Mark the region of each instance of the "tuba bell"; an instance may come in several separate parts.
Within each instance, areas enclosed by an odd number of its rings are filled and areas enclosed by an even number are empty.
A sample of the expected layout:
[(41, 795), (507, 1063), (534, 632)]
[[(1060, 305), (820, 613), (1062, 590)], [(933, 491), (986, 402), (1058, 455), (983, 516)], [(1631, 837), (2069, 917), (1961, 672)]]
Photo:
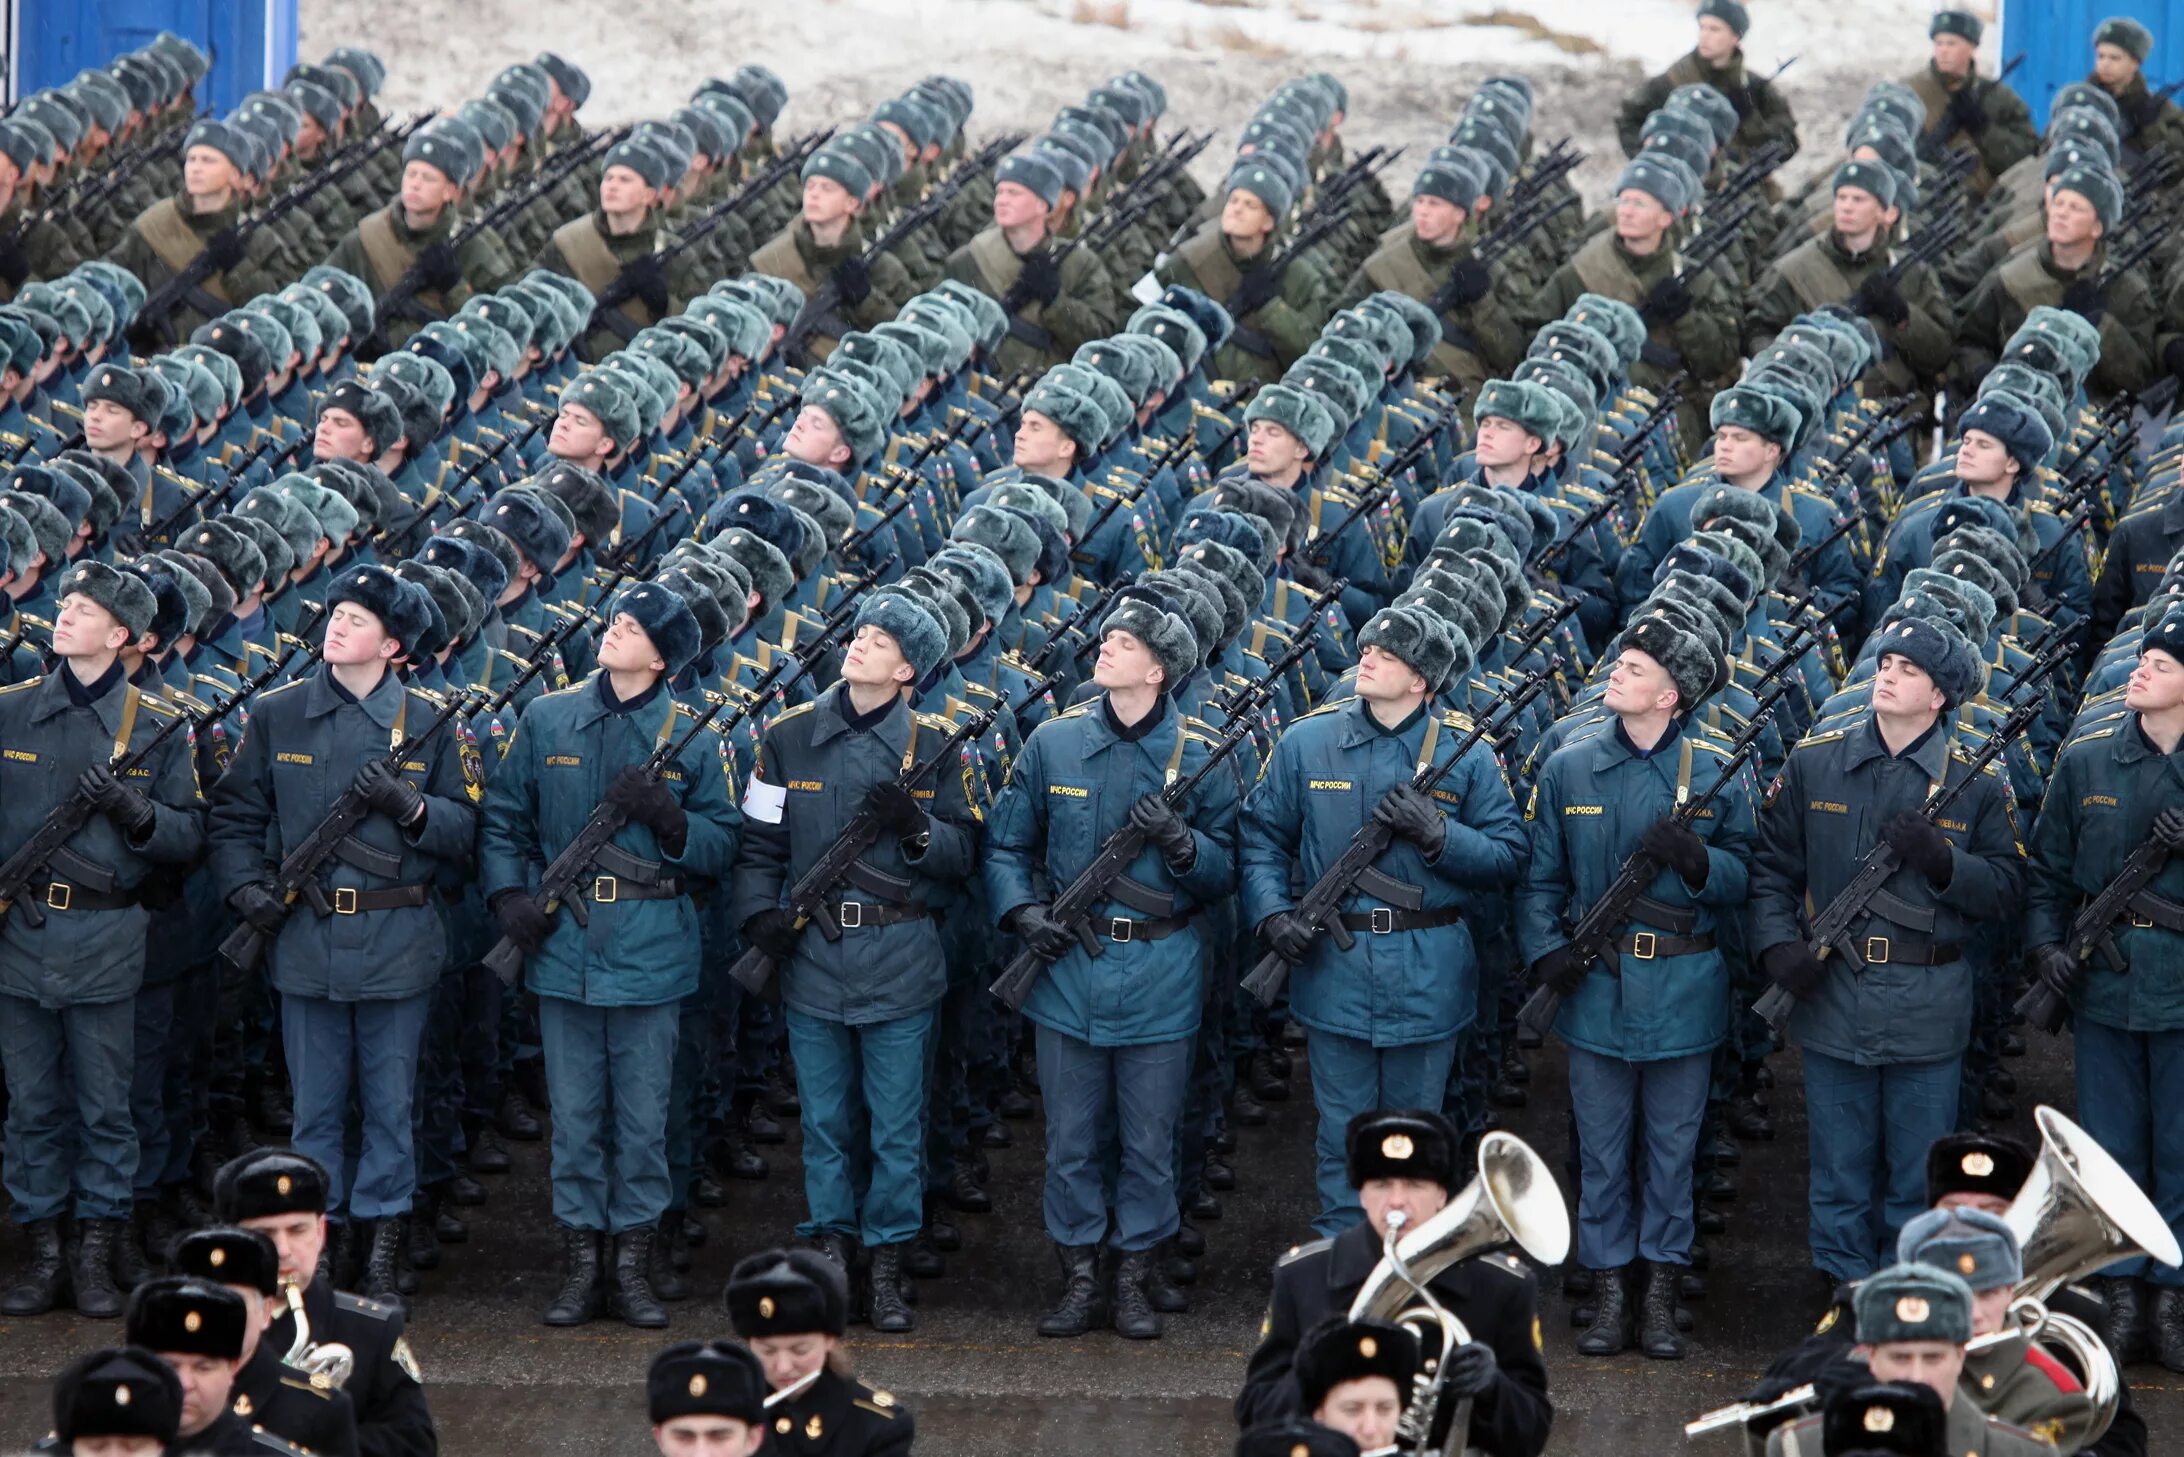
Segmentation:
[[(1428, 1287), (1436, 1276), (1459, 1262), (1512, 1242), (1541, 1265), (1558, 1265), (1567, 1256), (1572, 1232), (1562, 1195), (1544, 1161), (1519, 1138), (1495, 1131), (1480, 1141), (1474, 1178), (1436, 1214), (1406, 1232), (1401, 1215), (1391, 1216), (1383, 1254), (1353, 1300), (1347, 1319), (1398, 1324), (1414, 1332), (1427, 1355), (1398, 1427), (1400, 1449), (1426, 1454), (1439, 1409), (1446, 1356), (1471, 1338), (1461, 1321), (1435, 1298)], [(1469, 1427), (1468, 1401), (1460, 1405), (1449, 1424), (1446, 1452), (1460, 1451)]]
[(278, 1278), (294, 1322), (295, 1334), (289, 1350), (283, 1358), (284, 1363), (309, 1378), (314, 1385), (335, 1389), (343, 1389), (353, 1373), (355, 1361), (354, 1353), (349, 1346), (336, 1342), (314, 1344), (311, 1340), (312, 1331), (302, 1296), (302, 1283), (292, 1276), (282, 1275)]

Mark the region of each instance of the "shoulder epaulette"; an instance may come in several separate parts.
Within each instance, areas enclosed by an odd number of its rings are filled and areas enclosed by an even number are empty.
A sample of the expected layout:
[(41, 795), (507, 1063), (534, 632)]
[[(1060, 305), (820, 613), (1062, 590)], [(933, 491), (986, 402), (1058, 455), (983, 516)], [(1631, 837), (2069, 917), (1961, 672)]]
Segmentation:
[(2111, 737), (2118, 729), (2112, 725), (2109, 727), (2089, 730), (2067, 740), (2062, 745), (2058, 753), (2066, 752), (2077, 745)]
[(0, 696), (21, 692), (35, 686), (44, 680), (42, 675), (14, 683), (0, 688)]
[(257, 696), (261, 705), (277, 697), (302, 687), (308, 679), (296, 679), (286, 683), (262, 690)]
[(1320, 1239), (1292, 1247), (1276, 1261), (1278, 1268), (1319, 1253), (1331, 1247), (1334, 1241), (1330, 1239)]
[(891, 1420), (901, 1415), (901, 1411), (891, 1393), (883, 1390), (874, 1390), (869, 1400), (861, 1397), (853, 1400), (854, 1406)]
[(955, 725), (946, 715), (926, 712), (914, 712), (913, 716), (916, 722), (924, 727), (941, 731), (952, 732)]
[(1845, 737), (1848, 731), (1844, 728), (1830, 731), (1809, 733), (1793, 746), (1792, 752), (1818, 746), (1837, 741)]
[(141, 705), (143, 709), (161, 717), (174, 717), (182, 711), (180, 705), (165, 701), (149, 693), (144, 693), (141, 698)]
[(1447, 727), (1461, 734), (1470, 732), (1476, 725), (1472, 717), (1460, 710), (1450, 709), (1441, 714), (1441, 722)]
[(770, 723), (779, 724), (809, 712), (818, 706), (816, 701), (808, 701), (784, 709), (770, 719)]
[(1342, 700), (1334, 702), (1325, 703), (1297, 716), (1291, 720), (1292, 726), (1305, 720), (1327, 715), (1345, 706), (1348, 700)]
[(347, 1292), (336, 1292), (335, 1297), (336, 1308), (342, 1311), (366, 1315), (378, 1320), (391, 1320), (399, 1314), (397, 1306), (372, 1300), (365, 1297)]
[(1094, 699), (1065, 708), (1054, 717), (1057, 719), (1073, 719), (1087, 714), (1098, 702)]

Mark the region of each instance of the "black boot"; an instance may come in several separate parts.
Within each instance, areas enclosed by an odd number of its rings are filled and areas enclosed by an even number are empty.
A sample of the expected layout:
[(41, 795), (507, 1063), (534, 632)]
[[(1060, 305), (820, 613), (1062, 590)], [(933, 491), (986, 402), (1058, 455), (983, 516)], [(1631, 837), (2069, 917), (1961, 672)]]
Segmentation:
[(1229, 1109), (1230, 1115), (1239, 1126), (1256, 1127), (1266, 1125), (1269, 1115), (1263, 1104), (1240, 1079), (1235, 1088)]
[(398, 1215), (384, 1217), (372, 1223), (369, 1246), (360, 1293), (369, 1299), (400, 1307), (404, 1294), (415, 1293), (417, 1277), (405, 1259), (407, 1217)]
[(1678, 1330), (1677, 1297), (1681, 1272), (1677, 1266), (1656, 1263), (1648, 1265), (1641, 1317), (1640, 1346), (1647, 1358), (1663, 1360), (1680, 1360), (1686, 1353), (1685, 1344)]
[(1115, 1329), (1126, 1338), (1136, 1340), (1158, 1339), (1163, 1332), (1163, 1320), (1151, 1300), (1146, 1285), (1156, 1263), (1153, 1251), (1130, 1251), (1122, 1254), (1116, 1276)]
[(742, 1116), (743, 1129), (750, 1142), (759, 1145), (780, 1145), (786, 1142), (786, 1130), (784, 1124), (761, 1102), (754, 1102), (745, 1109)]
[(2147, 1355), (2147, 1323), (2143, 1287), (2139, 1280), (2122, 1277), (2105, 1277), (2099, 1281), (2105, 1307), (2102, 1336), (2120, 1366), (2143, 1361)]
[(1100, 1297), (1098, 1274), (1098, 1246), (1055, 1246), (1064, 1278), (1064, 1285), (1059, 1304), (1040, 1318), (1037, 1328), (1040, 1335), (1051, 1337), (1077, 1337), (1105, 1324), (1107, 1315)]
[(1263, 1053), (1253, 1057), (1247, 1066), (1246, 1081), (1252, 1093), (1261, 1104), (1286, 1101), (1291, 1093), (1286, 1081), (1269, 1066)]
[(131, 1218), (116, 1243), (111, 1269), (118, 1287), (127, 1293), (153, 1276), (153, 1270), (146, 1252), (153, 1248), (146, 1236), (152, 1214), (158, 1211), (157, 1197), (147, 1197), (132, 1206)]
[(1032, 1100), (1025, 1092), (1013, 1087), (1004, 1089), (995, 1104), (995, 1109), (1002, 1118), (1017, 1121), (1031, 1118), (1037, 1109)]
[(1172, 1241), (1177, 1252), (1190, 1259), (1200, 1259), (1206, 1254), (1206, 1242), (1203, 1232), (1197, 1229), (1186, 1214), (1180, 1220), (1178, 1230)]
[(550, 1326), (573, 1326), (585, 1324), (596, 1318), (601, 1307), (601, 1234), (597, 1231), (576, 1229), (563, 1226), (562, 1231), (565, 1271), (564, 1283), (544, 1313), (543, 1322)]
[(2152, 1335), (2156, 1358), (2163, 1367), (2173, 1372), (2184, 1373), (2184, 1288), (2164, 1286), (2157, 1293), (2153, 1314)]
[(112, 1269), (115, 1251), (126, 1226), (119, 1220), (91, 1220), (80, 1223), (79, 1241), (71, 1271), (76, 1311), (86, 1317), (96, 1319), (116, 1319), (124, 1312), (125, 1300), (115, 1283)]
[(690, 1265), (687, 1246), (687, 1217), (683, 1210), (667, 1210), (661, 1218), (651, 1271), (653, 1289), (660, 1301), (673, 1303), (688, 1299), (690, 1292), (689, 1285), (680, 1272)]
[(959, 1212), (973, 1214), (990, 1213), (993, 1207), (990, 1194), (980, 1183), (966, 1163), (958, 1161), (950, 1180), (946, 1198)]
[(809, 1247), (831, 1259), (844, 1271), (846, 1277), (856, 1267), (856, 1252), (849, 1238), (838, 1233), (824, 1232), (810, 1237), (807, 1243)]
[(728, 1201), (727, 1186), (710, 1168), (701, 1168), (693, 1176), (690, 1188), (690, 1202), (701, 1208), (723, 1208)]
[(1578, 1338), (1577, 1349), (1582, 1354), (1593, 1356), (1613, 1356), (1628, 1348), (1632, 1338), (1633, 1314), (1630, 1303), (1629, 1270), (1624, 1267), (1598, 1272), (1595, 1310), (1592, 1323)]
[(1169, 1284), (1176, 1286), (1191, 1286), (1197, 1283), (1200, 1271), (1198, 1261), (1182, 1252), (1176, 1241), (1172, 1240), (1164, 1248), (1160, 1264), (1161, 1272)]
[(979, 1147), (999, 1149), (1013, 1147), (1013, 1137), (1004, 1123), (990, 1122), (973, 1131), (971, 1137)]
[(503, 1090), (495, 1115), (494, 1126), (503, 1137), (517, 1141), (528, 1142), (538, 1141), (542, 1136), (543, 1130), (539, 1120), (514, 1089)]
[(1202, 1178), (1206, 1187), (1217, 1192), (1228, 1192), (1236, 1189), (1236, 1179), (1231, 1165), (1224, 1159), (1210, 1152), (1205, 1157), (1202, 1168)]
[(0, 1314), (13, 1317), (35, 1316), (51, 1310), (67, 1293), (68, 1279), (59, 1220), (43, 1220), (24, 1226), (24, 1232), (30, 1249), (20, 1278), (0, 1300)]
[(478, 1207), (488, 1202), (488, 1192), (485, 1186), (472, 1176), (458, 1172), (440, 1185), (444, 1201), (462, 1207)]
[[(1170, 1250), (1165, 1246), (1152, 1252), (1153, 1257), (1146, 1265), (1142, 1282), (1148, 1301), (1154, 1310), (1165, 1313), (1183, 1313), (1189, 1310), (1189, 1297), (1168, 1276), (1166, 1269), (1167, 1261), (1164, 1257)], [(1195, 1281), (1197, 1271), (1192, 1266), (1191, 1277)]]
[(875, 1331), (885, 1333), (903, 1333), (914, 1329), (915, 1321), (905, 1298), (903, 1263), (904, 1244), (875, 1246), (871, 1251), (871, 1265), (869, 1279), (869, 1308), (870, 1324)]
[(1733, 1097), (1729, 1105), (1727, 1121), (1729, 1130), (1734, 1137), (1741, 1139), (1772, 1142), (1777, 1131), (1769, 1112), (1754, 1093), (1744, 1092)]
[(137, 1204), (132, 1215), (142, 1220), (139, 1236), (148, 1263), (155, 1269), (165, 1266), (174, 1243), (183, 1232), (171, 1209), (168, 1196), (175, 1186), (165, 1186), (154, 1199)]
[(412, 1215), (407, 1226), (405, 1256), (412, 1269), (429, 1270), (438, 1268), (442, 1261), (442, 1252), (438, 1236), (438, 1215), (442, 1205), (438, 1186), (419, 1188), (413, 1198)]
[(509, 1172), (512, 1162), (509, 1152), (494, 1127), (481, 1119), (465, 1119), (464, 1124), (468, 1166), (473, 1172), (481, 1174), (503, 1174)]
[(326, 1274), (335, 1289), (346, 1290), (360, 1289), (366, 1230), (356, 1219), (345, 1219), (335, 1226), (332, 1237), (325, 1245)]
[[(904, 1273), (914, 1280), (942, 1279), (946, 1272), (945, 1259), (939, 1250), (921, 1229), (921, 1233), (903, 1246), (902, 1265)], [(906, 1291), (914, 1304), (914, 1291), (906, 1286)]]
[(929, 1194), (925, 1201), (925, 1216), (920, 1238), (937, 1250), (944, 1253), (960, 1250), (962, 1244), (960, 1229), (948, 1216), (944, 1202)]
[(194, 1181), (187, 1180), (166, 1186), (165, 1202), (177, 1227), (177, 1233), (210, 1227), (218, 1222), (214, 1209), (200, 1192)]
[(761, 1181), (770, 1177), (770, 1165), (751, 1146), (740, 1120), (731, 1119), (716, 1156), (716, 1165), (727, 1177), (744, 1181)]
[(444, 1202), (438, 1206), (434, 1221), (435, 1236), (442, 1245), (465, 1243), (468, 1237), (468, 1228), (466, 1223), (456, 1212), (452, 1205)]
[(608, 1302), (611, 1313), (629, 1325), (649, 1329), (665, 1328), (669, 1323), (669, 1315), (655, 1293), (651, 1279), (656, 1232), (653, 1227), (638, 1227), (613, 1237), (614, 1259)]

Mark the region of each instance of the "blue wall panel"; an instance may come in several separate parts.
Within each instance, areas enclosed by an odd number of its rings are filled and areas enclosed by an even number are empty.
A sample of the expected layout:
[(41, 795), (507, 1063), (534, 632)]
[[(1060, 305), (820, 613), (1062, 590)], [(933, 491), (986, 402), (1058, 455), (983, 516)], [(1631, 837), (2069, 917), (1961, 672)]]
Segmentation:
[(2128, 15), (2145, 24), (2155, 37), (2155, 48), (2143, 66), (2148, 85), (2155, 89), (2184, 74), (2184, 0), (2003, 0), (2003, 55), (1994, 58), (1994, 64), (2022, 52), (2027, 58), (2009, 80), (2029, 105), (2036, 125), (2044, 129), (2051, 99), (2062, 86), (2086, 78), (2091, 70), (2093, 28), (2109, 16)]
[(149, 42), (160, 30), (170, 30), (197, 43), (213, 57), (212, 71), (197, 96), (201, 107), (225, 112), (272, 77), (276, 82), (295, 60), (297, 0), (20, 0), (14, 7), (18, 47), (13, 77), (15, 97), (67, 81), (80, 71)]

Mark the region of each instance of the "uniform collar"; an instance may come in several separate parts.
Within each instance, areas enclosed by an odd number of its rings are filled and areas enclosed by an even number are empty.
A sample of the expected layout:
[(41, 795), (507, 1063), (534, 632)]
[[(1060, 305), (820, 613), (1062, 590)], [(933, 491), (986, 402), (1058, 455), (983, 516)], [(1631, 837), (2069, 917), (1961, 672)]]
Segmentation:
[(1417, 714), (1397, 732), (1392, 734), (1385, 732), (1374, 718), (1364, 700), (1355, 696), (1342, 706), (1343, 728), (1338, 742), (1341, 748), (1350, 749), (1369, 744), (1383, 738), (1392, 738), (1407, 745), (1413, 744), (1437, 706), (1431, 699), (1425, 700), (1425, 711)]
[(1335, 1238), (1330, 1253), (1327, 1275), (1329, 1287), (1336, 1290), (1353, 1288), (1362, 1284), (1383, 1257), (1383, 1243), (1369, 1223), (1361, 1221)]
[[(839, 685), (819, 699), (815, 711), (815, 723), (810, 743), (815, 747), (851, 732), (847, 717), (846, 697), (847, 685)], [(897, 749), (906, 741), (910, 722), (908, 706), (899, 697), (872, 731), (874, 737)]]
[[(383, 728), (391, 728), (406, 691), (394, 672), (388, 671), (369, 695), (357, 703), (374, 723)], [(307, 718), (318, 718), (333, 713), (345, 704), (345, 696), (336, 690), (330, 666), (322, 665), (309, 681), (305, 711)]]
[[(58, 666), (40, 680), (32, 722), (42, 722), (71, 709), (73, 705), (64, 666)], [(109, 734), (118, 733), (126, 697), (124, 678), (117, 661), (116, 671), (110, 673), (104, 691), (87, 705)]]
[[(1947, 717), (1945, 713), (1918, 745), (1904, 758), (1922, 770), (1930, 781), (1939, 781), (1946, 767), (1949, 739)], [(1870, 760), (1894, 758), (1881, 736), (1876, 718), (1869, 712), (1861, 729), (1851, 734), (1848, 768), (1855, 770)]]

